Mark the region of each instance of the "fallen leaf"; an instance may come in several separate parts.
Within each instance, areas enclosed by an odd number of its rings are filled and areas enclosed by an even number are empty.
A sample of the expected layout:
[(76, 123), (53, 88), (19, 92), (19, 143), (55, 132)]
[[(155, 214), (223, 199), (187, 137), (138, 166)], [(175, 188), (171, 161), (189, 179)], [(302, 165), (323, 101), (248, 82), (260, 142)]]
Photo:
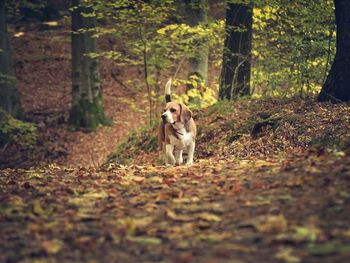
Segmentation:
[(138, 176), (134, 176), (133, 175), (132, 180), (137, 183), (142, 183), (145, 179), (145, 177)]
[(294, 237), (296, 240), (303, 241), (315, 242), (318, 238), (322, 233), (322, 231), (318, 228), (314, 226), (303, 227), (299, 226), (298, 227), (294, 227), (295, 234)]
[(127, 217), (118, 220), (117, 223), (120, 229), (124, 230), (127, 235), (133, 235), (136, 230), (142, 230), (152, 223), (154, 218), (150, 217), (137, 218), (131, 217)]
[(196, 203), (200, 201), (200, 198), (199, 198), (195, 196), (194, 197), (182, 198), (177, 198), (173, 199), (173, 202), (178, 204), (185, 203)]
[(275, 216), (273, 215), (271, 216), (267, 216), (265, 220), (259, 224), (256, 225), (257, 230), (263, 233), (276, 233), (285, 232), (287, 229), (288, 223), (284, 216), (283, 215), (279, 215)]
[(162, 243), (162, 240), (158, 238), (154, 237), (140, 236), (127, 236), (127, 240), (138, 243), (148, 245), (158, 245)]
[(64, 243), (61, 240), (55, 239), (51, 240), (46, 240), (42, 242), (42, 245), (45, 251), (49, 254), (57, 254), (61, 249)]
[(108, 196), (108, 194), (104, 191), (101, 191), (97, 192), (91, 192), (85, 193), (80, 197), (84, 198), (93, 199), (104, 198)]
[(253, 227), (260, 232), (273, 234), (285, 232), (287, 229), (288, 223), (284, 216), (282, 214), (280, 215), (265, 215), (261, 216), (251, 219), (245, 221), (239, 224), (240, 227)]
[(315, 256), (321, 256), (319, 257), (331, 255), (339, 253), (350, 253), (350, 244), (342, 244), (337, 241), (332, 241), (330, 242), (329, 242), (321, 244), (313, 244), (308, 247), (308, 251), (310, 255)]
[(44, 209), (43, 209), (39, 200), (36, 200), (34, 203), (33, 208), (33, 212), (37, 215), (42, 216), (46, 216), (47, 214)]
[(167, 217), (175, 221), (188, 222), (195, 220), (196, 218), (191, 216), (185, 215), (179, 215), (177, 214), (173, 211), (169, 209), (166, 209), (166, 213), (165, 211)]
[(221, 220), (221, 218), (220, 217), (216, 215), (211, 213), (205, 213), (207, 212), (203, 213), (202, 213), (197, 216), (198, 218), (199, 219), (211, 222), (220, 222)]
[(287, 263), (298, 263), (300, 262), (300, 258), (291, 254), (294, 252), (292, 248), (288, 248), (282, 247), (284, 248), (279, 248), (279, 249), (276, 255), (275, 256), (276, 259), (279, 259)]

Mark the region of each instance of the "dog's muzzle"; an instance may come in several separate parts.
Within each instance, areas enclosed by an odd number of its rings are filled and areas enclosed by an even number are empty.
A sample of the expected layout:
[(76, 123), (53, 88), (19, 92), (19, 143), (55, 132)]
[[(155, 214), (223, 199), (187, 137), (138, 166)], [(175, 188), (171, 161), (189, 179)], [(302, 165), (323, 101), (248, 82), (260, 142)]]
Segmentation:
[(167, 118), (166, 114), (162, 114), (161, 117), (163, 122), (166, 122), (166, 118)]

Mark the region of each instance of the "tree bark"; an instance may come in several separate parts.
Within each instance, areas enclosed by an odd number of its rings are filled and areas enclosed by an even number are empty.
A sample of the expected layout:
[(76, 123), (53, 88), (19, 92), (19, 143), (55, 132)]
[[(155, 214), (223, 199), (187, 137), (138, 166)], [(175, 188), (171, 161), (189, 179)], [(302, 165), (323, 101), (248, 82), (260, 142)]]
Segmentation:
[[(190, 66), (188, 75), (188, 79), (197, 82), (197, 86), (202, 83), (207, 86), (208, 76), (208, 63), (209, 51), (208, 40), (205, 38), (201, 39), (198, 39), (198, 42), (196, 44), (195, 50), (189, 59), (189, 64)], [(186, 23), (193, 27), (201, 25), (203, 26), (207, 25), (208, 21), (208, 0), (186, 0), (186, 11)], [(188, 85), (188, 89), (194, 88), (192, 85)]]
[(345, 101), (350, 101), (350, 0), (334, 0), (335, 6), (335, 16), (337, 29), (336, 38), (336, 54), (333, 63), (326, 80), (318, 97), (318, 101), (330, 101), (334, 102)]
[(100, 76), (97, 58), (92, 58), (87, 54), (96, 52), (95, 45), (95, 41), (92, 37), (92, 32), (88, 30), (95, 28), (95, 19), (91, 17), (84, 17), (82, 13), (92, 13), (89, 9), (80, 5), (79, 0), (73, 0), (72, 23), (71, 49), (72, 51), (72, 106), (70, 112), (70, 116), (69, 123), (76, 128), (83, 128), (88, 131), (92, 131), (100, 124), (107, 124), (107, 119), (104, 113), (102, 95), (100, 83)]
[(16, 80), (14, 64), (12, 58), (11, 49), (8, 36), (7, 29), (6, 19), (5, 14), (5, 0), (0, 0), (0, 94), (1, 92), (0, 101), (0, 106), (6, 111), (13, 116), (17, 118), (21, 118), (22, 116), (21, 106), (20, 99), (16, 84)]
[(226, 36), (224, 45), (223, 62), (220, 84), (219, 97), (221, 100), (225, 99), (232, 100), (238, 97), (250, 95), (251, 58), (252, 40), (253, 9), (250, 5), (242, 4), (234, 4), (230, 3), (226, 12)]

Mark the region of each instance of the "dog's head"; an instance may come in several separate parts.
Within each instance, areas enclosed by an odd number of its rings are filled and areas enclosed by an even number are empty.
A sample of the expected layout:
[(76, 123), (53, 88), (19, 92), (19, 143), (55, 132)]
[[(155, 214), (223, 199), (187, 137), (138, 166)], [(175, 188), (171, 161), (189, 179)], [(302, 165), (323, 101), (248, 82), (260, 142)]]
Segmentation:
[(187, 123), (191, 118), (192, 117), (192, 113), (190, 109), (185, 105), (182, 103), (178, 103), (170, 102), (168, 103), (167, 103), (165, 108), (163, 114), (161, 115), (163, 122), (167, 122), (173, 124), (177, 122)]

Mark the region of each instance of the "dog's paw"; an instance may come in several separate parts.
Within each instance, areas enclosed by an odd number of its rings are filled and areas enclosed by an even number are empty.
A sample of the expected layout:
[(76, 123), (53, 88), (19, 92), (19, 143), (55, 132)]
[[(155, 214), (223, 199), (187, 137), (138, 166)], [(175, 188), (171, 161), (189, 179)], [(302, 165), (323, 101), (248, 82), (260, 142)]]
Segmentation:
[(193, 161), (191, 160), (187, 161), (186, 164), (187, 166), (191, 166), (193, 163)]
[(179, 166), (180, 165), (183, 163), (183, 159), (181, 158), (180, 158), (176, 160), (176, 162)]

